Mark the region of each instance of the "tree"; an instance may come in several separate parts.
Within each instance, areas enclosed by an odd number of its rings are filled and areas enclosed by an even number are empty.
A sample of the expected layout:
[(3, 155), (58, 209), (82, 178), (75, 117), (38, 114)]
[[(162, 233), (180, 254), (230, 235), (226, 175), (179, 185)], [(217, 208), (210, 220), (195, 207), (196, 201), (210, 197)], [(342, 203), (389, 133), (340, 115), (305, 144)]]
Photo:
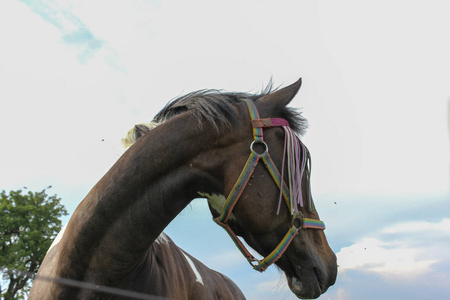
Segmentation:
[(60, 217), (68, 214), (57, 195), (49, 196), (46, 193), (46, 188), (40, 192), (29, 192), (22, 195), (22, 190), (12, 191), (8, 194), (3, 190), (0, 195), (0, 270), (3, 274), (2, 279), (9, 282), (8, 288), (2, 288), (0, 292), (4, 299), (23, 299), (30, 289), (31, 285), (32, 276), (23, 276), (24, 271), (28, 274), (35, 274), (39, 268), (49, 247), (59, 231), (61, 230), (61, 224)]

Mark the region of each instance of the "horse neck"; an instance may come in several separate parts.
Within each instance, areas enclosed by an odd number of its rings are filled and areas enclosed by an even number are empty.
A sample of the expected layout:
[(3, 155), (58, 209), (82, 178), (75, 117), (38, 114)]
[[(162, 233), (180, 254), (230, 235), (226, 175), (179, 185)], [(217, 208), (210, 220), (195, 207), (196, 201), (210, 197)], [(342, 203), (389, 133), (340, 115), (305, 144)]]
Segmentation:
[[(83, 280), (107, 281), (104, 284), (117, 284), (116, 280), (133, 271), (143, 260), (151, 244), (163, 230), (196, 195), (196, 192), (211, 184), (202, 171), (192, 167), (191, 161), (201, 152), (207, 143), (204, 139), (215, 138), (206, 128), (200, 134), (196, 120), (188, 113), (174, 118), (150, 132), (140, 139), (128, 150), (93, 188), (75, 211), (69, 223), (65, 234), (60, 243), (59, 268), (59, 276)], [(98, 278), (107, 274), (108, 278)]]

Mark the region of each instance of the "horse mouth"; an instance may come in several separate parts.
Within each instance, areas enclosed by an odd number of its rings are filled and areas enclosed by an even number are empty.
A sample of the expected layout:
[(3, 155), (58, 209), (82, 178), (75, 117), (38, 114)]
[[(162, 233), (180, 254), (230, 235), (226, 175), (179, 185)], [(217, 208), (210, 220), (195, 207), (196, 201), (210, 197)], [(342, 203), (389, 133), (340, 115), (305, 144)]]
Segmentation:
[(303, 299), (315, 299), (319, 297), (323, 293), (327, 290), (321, 283), (318, 275), (316, 270), (314, 270), (315, 276), (313, 276), (307, 280), (302, 280), (299, 278), (294, 276), (290, 276), (286, 275), (289, 288), (298, 298)]

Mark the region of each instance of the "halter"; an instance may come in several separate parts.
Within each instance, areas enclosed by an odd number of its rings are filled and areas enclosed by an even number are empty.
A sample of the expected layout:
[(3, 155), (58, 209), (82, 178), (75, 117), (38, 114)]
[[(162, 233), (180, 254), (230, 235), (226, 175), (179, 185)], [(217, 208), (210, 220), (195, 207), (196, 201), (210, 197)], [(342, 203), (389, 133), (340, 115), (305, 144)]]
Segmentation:
[[(220, 216), (214, 219), (215, 222), (225, 229), (239, 250), (246, 258), (255, 270), (262, 272), (281, 257), (300, 230), (309, 228), (314, 229), (324, 230), (325, 226), (324, 222), (314, 219), (304, 218), (302, 214), (298, 209), (298, 206), (303, 207), (303, 202), (301, 190), (301, 186), (302, 176), (307, 176), (309, 181), (309, 173), (310, 159), (306, 148), (292, 130), (287, 120), (280, 118), (269, 118), (261, 119), (257, 109), (252, 100), (247, 99), (243, 99), (247, 106), (250, 114), (254, 139), (250, 146), (250, 155), (236, 183), (232, 189), (223, 206)], [(255, 258), (247, 249), (227, 223), (234, 207), (239, 199), (255, 169), (261, 158), (272, 178), (280, 190), (280, 196), (278, 208), (278, 214), (283, 197), (292, 217), (292, 226), (276, 248), (267, 256), (261, 260)], [(269, 154), (269, 149), (263, 138), (263, 128), (269, 127), (282, 127), (285, 131), (285, 140), (281, 174)], [(287, 152), (288, 161), (289, 187), (283, 179), (284, 167)], [(258, 144), (264, 146), (264, 151), (261, 153), (256, 152), (254, 148)], [(308, 199), (309, 209), (313, 210), (313, 204), (310, 196)]]

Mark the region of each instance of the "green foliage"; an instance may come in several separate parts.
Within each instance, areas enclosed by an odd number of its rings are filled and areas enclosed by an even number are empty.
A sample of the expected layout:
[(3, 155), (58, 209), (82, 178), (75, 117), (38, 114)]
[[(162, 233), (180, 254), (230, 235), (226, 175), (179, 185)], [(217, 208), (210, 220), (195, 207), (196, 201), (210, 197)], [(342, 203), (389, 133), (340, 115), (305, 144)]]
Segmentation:
[(16, 275), (17, 273), (4, 271), (7, 270), (16, 270), (25, 271), (31, 273), (36, 273), (40, 266), (49, 247), (59, 231), (61, 230), (61, 222), (59, 218), (68, 214), (57, 195), (49, 196), (46, 193), (46, 188), (40, 192), (29, 192), (22, 195), (22, 190), (12, 191), (8, 194), (3, 190), (0, 195), (0, 265), (3, 269), (3, 280), (9, 281), (9, 285), (7, 289), (2, 287), (1, 295), (6, 299), (23, 299), (25, 293), (29, 292), (30, 286), (30, 278)]

